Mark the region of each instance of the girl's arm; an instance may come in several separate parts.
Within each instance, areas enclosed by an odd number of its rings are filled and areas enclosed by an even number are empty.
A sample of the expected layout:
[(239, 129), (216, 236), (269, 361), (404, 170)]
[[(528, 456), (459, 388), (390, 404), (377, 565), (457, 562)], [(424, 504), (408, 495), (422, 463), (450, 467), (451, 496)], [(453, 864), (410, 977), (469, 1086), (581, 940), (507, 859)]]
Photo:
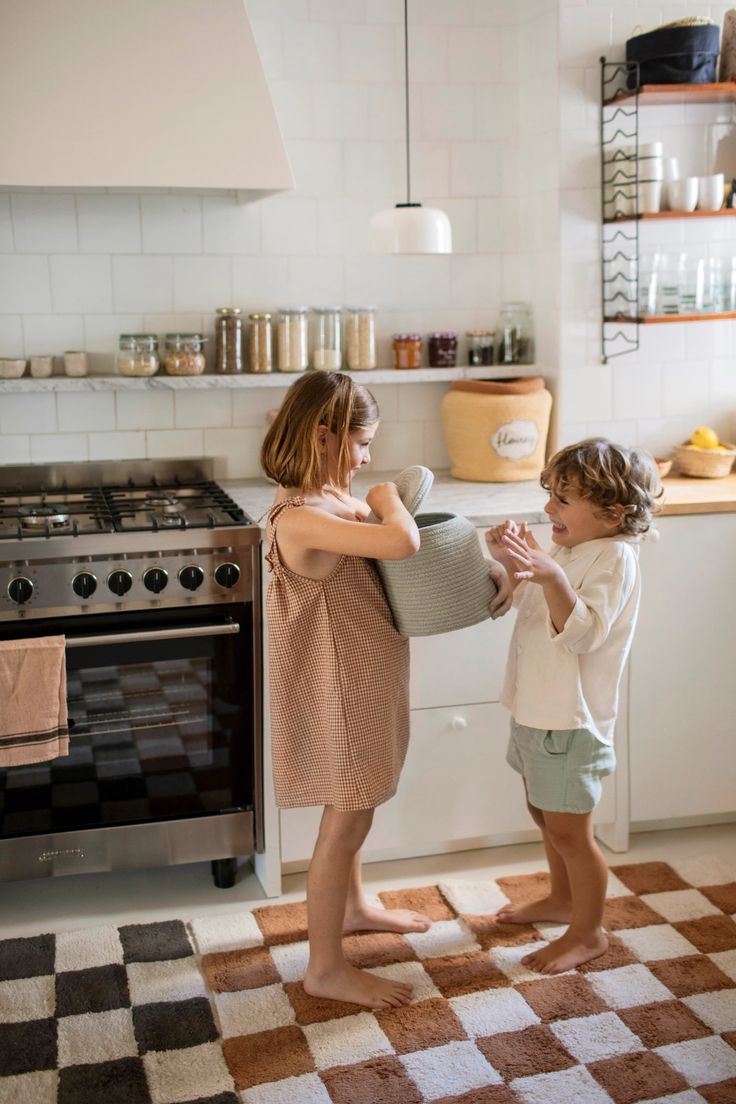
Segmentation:
[(290, 538), (304, 548), (375, 559), (399, 560), (408, 558), (419, 550), (419, 533), (415, 522), (400, 500), (395, 484), (385, 483), (372, 488), (367, 497), (367, 503), (380, 521), (380, 525), (342, 519), (317, 507), (306, 506), (290, 512), (287, 521)]

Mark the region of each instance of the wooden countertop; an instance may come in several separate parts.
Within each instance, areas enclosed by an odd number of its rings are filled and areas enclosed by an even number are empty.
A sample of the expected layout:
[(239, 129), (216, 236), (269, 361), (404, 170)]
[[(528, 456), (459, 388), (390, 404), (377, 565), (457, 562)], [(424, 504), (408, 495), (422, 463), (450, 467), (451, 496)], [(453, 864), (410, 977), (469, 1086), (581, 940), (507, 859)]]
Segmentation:
[(662, 480), (665, 496), (662, 516), (707, 513), (736, 512), (736, 473), (732, 473), (725, 477), (715, 479), (678, 476), (669, 476)]

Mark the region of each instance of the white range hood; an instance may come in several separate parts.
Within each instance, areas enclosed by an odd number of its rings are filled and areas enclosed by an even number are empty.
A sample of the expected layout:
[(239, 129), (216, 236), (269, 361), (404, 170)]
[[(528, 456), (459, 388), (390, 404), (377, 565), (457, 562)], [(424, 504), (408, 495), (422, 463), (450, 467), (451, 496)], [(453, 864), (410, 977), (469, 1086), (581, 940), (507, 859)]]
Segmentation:
[(235, 189), (249, 200), (294, 187), (292, 173), (243, 0), (0, 0), (0, 187)]

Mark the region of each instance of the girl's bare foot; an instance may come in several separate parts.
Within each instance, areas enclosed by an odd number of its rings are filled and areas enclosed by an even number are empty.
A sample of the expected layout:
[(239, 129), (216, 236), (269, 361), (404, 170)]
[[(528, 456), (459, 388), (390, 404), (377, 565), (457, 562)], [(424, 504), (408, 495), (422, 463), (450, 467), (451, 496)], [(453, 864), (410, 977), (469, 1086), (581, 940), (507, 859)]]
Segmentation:
[(409, 1004), (412, 996), (413, 990), (411, 986), (400, 982), (382, 978), (351, 966), (346, 962), (326, 972), (318, 973), (308, 968), (303, 983), (305, 991), (312, 996), (357, 1004), (372, 1009), (384, 1009)]
[(517, 924), (532, 923), (539, 921), (547, 921), (563, 923), (571, 923), (571, 904), (549, 896), (518, 907), (506, 906), (497, 913), (496, 918), (497, 922)]
[(389, 910), (372, 906), (366, 902), (355, 909), (349, 909), (346, 913), (343, 929), (344, 933), (359, 931), (382, 931), (402, 933), (427, 931), (431, 927), (432, 921), (428, 916), (412, 910), (402, 909)]
[(563, 935), (546, 946), (525, 956), (520, 960), (529, 968), (545, 974), (559, 974), (574, 968), (605, 953), (609, 945), (608, 939), (602, 929), (590, 935), (583, 937), (569, 928)]

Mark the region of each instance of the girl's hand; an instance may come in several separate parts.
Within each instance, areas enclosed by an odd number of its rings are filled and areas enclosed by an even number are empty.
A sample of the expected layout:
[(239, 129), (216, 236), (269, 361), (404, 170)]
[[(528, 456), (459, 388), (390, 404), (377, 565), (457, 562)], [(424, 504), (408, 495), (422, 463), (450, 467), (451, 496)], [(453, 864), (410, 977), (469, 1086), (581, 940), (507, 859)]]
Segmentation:
[(400, 501), (396, 484), (392, 482), (385, 482), (376, 485), (370, 489), (366, 497), (366, 503), (377, 517), (382, 519), (387, 510), (398, 501)]
[(549, 554), (543, 551), (526, 525), (523, 523), (518, 533), (505, 532), (502, 541), (513, 565), (511, 570), (516, 581), (530, 581), (543, 585), (562, 574), (561, 568)]

